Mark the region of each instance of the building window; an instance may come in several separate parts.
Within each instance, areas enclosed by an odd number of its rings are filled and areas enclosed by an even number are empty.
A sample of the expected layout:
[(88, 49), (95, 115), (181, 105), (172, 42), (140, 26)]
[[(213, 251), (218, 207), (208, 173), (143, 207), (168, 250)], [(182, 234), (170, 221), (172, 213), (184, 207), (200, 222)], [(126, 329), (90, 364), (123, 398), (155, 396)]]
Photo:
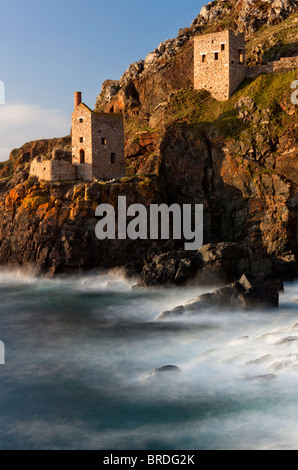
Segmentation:
[(83, 143), (84, 142), (84, 138), (82, 137), (80, 137), (80, 143)]
[(217, 61), (219, 58), (219, 54), (220, 53), (216, 52), (215, 51), (214, 56), (215, 61)]
[(243, 49), (239, 49), (239, 63), (242, 64), (244, 63), (244, 53)]
[(83, 123), (83, 118), (79, 118), (79, 122), (82, 123)]
[(202, 62), (205, 63), (206, 61), (206, 54), (203, 54), (202, 57)]
[(81, 150), (80, 151), (80, 164), (85, 164), (85, 153), (83, 149)]
[(221, 44), (221, 51), (225, 51), (225, 44)]
[(101, 133), (101, 130), (99, 128), (98, 132)]
[(102, 138), (102, 145), (107, 145), (107, 139), (106, 138)]
[(116, 154), (115, 153), (111, 153), (111, 164), (115, 164), (116, 160)]

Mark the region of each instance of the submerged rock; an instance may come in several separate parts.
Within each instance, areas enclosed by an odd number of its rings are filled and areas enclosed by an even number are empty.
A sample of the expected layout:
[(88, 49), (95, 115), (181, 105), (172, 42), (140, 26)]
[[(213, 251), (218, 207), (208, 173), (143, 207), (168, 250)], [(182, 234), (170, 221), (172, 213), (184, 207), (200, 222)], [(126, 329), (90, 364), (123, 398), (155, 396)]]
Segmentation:
[(181, 372), (181, 368), (180, 370), (177, 366), (170, 365), (166, 365), (168, 366), (164, 366), (155, 369), (146, 375), (146, 377), (151, 376), (155, 377), (156, 376), (166, 373), (167, 374), (176, 374)]
[(290, 336), (283, 338), (276, 343), (274, 344), (278, 345), (282, 345), (292, 343), (298, 341), (298, 337), (296, 336)]
[(245, 367), (249, 367), (258, 365), (263, 364), (267, 362), (272, 360), (273, 358), (273, 356), (269, 354), (266, 355), (261, 357), (254, 360), (251, 360), (245, 363), (244, 366)]
[(260, 381), (269, 381), (273, 380), (277, 378), (277, 375), (273, 374), (264, 374), (266, 375), (262, 375), (254, 377), (253, 380)]
[(270, 373), (271, 374), (266, 374), (257, 376), (253, 376), (247, 375), (243, 376), (243, 379), (247, 381), (258, 382), (268, 382), (274, 380), (278, 377), (276, 374)]

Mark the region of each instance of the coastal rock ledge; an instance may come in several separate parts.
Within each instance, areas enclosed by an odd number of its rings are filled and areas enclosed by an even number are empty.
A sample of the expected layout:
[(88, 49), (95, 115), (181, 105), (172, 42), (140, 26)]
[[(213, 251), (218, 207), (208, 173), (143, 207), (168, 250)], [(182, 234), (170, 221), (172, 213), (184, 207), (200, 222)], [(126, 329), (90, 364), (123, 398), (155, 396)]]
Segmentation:
[(158, 316), (158, 320), (166, 319), (172, 317), (178, 317), (182, 315), (189, 315), (199, 313), (209, 308), (219, 307), (221, 309), (229, 308), (230, 309), (252, 309), (256, 307), (267, 308), (278, 307), (279, 303), (279, 293), (283, 288), (283, 283), (279, 280), (272, 280), (256, 279), (249, 276), (243, 275), (240, 279), (229, 286), (214, 290), (213, 292), (204, 294), (198, 297), (195, 302), (179, 306), (170, 311), (166, 311)]

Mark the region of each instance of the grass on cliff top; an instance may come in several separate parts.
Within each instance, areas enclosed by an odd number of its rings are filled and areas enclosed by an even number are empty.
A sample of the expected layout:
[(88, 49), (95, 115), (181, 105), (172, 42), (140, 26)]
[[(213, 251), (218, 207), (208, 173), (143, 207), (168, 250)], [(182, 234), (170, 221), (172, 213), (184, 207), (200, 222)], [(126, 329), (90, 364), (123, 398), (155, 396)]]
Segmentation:
[(135, 117), (126, 117), (124, 121), (124, 127), (125, 135), (128, 137), (134, 137), (135, 140), (137, 140), (137, 133), (140, 132), (148, 131), (153, 132), (157, 132), (160, 130), (158, 129), (149, 128), (147, 120), (139, 116)]
[(297, 77), (297, 72), (293, 71), (287, 73), (262, 75), (254, 79), (246, 79), (229, 100), (221, 102), (217, 101), (211, 97), (210, 93), (204, 90), (192, 90), (194, 89), (181, 90), (171, 97), (166, 114), (166, 123), (178, 122), (196, 127), (198, 131), (203, 131), (211, 126), (215, 128), (226, 138), (231, 138), (235, 139), (249, 126), (239, 119), (236, 107), (237, 102), (243, 97), (251, 97), (261, 109), (268, 109), (272, 115), (272, 122), (278, 124), (279, 130), (282, 131), (293, 117), (286, 114), (279, 105), (282, 102), (290, 103), (292, 91), (291, 84)]

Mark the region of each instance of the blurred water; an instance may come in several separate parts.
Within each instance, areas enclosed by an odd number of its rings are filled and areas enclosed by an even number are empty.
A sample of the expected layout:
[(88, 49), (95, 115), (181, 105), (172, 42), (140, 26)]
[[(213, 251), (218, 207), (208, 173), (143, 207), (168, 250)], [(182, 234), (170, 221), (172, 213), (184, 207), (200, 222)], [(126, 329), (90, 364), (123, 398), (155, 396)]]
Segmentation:
[[(82, 276), (51, 279), (38, 279), (20, 272), (1, 271), (0, 276), (0, 338), (6, 347), (6, 365), (0, 365), (0, 449), (178, 449), (296, 449), (298, 437), (298, 324), (297, 312), (298, 284), (288, 284), (282, 297), (280, 309), (267, 312), (211, 311), (176, 320), (156, 321), (158, 314), (194, 298), (203, 291), (199, 289), (176, 289), (152, 291), (131, 291), (132, 283), (123, 280), (118, 273), (92, 273)], [(169, 364), (181, 368), (181, 374), (161, 374), (153, 377), (145, 375), (154, 369)]]

